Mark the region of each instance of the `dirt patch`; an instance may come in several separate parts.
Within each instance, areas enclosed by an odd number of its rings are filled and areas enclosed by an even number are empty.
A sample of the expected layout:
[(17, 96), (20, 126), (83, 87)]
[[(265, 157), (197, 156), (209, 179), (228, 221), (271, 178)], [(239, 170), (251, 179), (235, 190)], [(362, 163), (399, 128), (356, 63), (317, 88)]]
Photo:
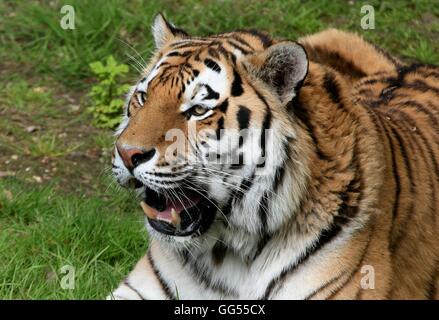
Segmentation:
[[(67, 92), (63, 87), (50, 82), (41, 87), (31, 85), (31, 90), (53, 90), (52, 105), (48, 108), (50, 114), (45, 114), (30, 102), (27, 110), (20, 110), (11, 105), (0, 104), (0, 155), (0, 179), (6, 179), (12, 176), (31, 184), (41, 184), (50, 183), (54, 184), (56, 189), (68, 193), (94, 193), (98, 189), (102, 190), (103, 184), (111, 179), (103, 179), (104, 175), (110, 175), (110, 164), (111, 132), (107, 130), (101, 130), (91, 126), (91, 117), (86, 113), (85, 92)], [(4, 85), (7, 81), (0, 74), (0, 80)]]

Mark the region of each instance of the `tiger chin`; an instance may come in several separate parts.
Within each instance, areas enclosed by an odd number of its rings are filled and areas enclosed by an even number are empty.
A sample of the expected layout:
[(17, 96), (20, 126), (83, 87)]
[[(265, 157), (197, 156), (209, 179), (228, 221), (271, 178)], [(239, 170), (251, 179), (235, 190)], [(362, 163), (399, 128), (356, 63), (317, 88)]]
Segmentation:
[(237, 31), (204, 37), (191, 36), (168, 22), (160, 13), (155, 17), (152, 28), (156, 49), (153, 57), (128, 95), (124, 118), (116, 133), (117, 138), (113, 156), (113, 172), (120, 185), (136, 189), (150, 236), (150, 249), (108, 299), (438, 299), (439, 205), (439, 68), (426, 65), (407, 65), (354, 34), (331, 29), (293, 41), (273, 39), (265, 33), (253, 30)]

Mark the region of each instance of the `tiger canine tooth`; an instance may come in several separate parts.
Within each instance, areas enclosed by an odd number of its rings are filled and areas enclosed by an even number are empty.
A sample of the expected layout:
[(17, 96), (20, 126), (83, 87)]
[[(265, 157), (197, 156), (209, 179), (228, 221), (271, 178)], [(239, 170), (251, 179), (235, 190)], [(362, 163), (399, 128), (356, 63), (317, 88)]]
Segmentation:
[(172, 223), (176, 226), (178, 226), (180, 224), (181, 220), (180, 216), (177, 214), (174, 208), (172, 208), (171, 211)]
[(140, 204), (142, 208), (144, 213), (148, 218), (152, 219), (156, 219), (157, 217), (156, 211), (155, 213), (154, 210), (145, 203), (145, 201), (141, 201)]

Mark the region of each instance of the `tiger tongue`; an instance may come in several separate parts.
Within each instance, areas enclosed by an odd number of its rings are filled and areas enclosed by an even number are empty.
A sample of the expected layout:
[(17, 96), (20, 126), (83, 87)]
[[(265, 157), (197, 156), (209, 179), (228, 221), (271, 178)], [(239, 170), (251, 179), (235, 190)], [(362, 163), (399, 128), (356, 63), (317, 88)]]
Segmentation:
[(173, 226), (178, 226), (181, 221), (180, 215), (183, 210), (191, 207), (195, 205), (201, 199), (198, 197), (192, 197), (185, 199), (186, 201), (173, 202), (171, 201), (168, 202), (166, 207), (164, 211), (159, 211), (148, 205), (143, 200), (140, 204), (146, 216), (150, 219), (163, 221), (175, 225)]
[(155, 220), (160, 220), (175, 225), (173, 226), (177, 226), (181, 223), (181, 219), (179, 215), (180, 214), (183, 208), (181, 208), (181, 210), (177, 211), (175, 207), (173, 205), (169, 205), (164, 211), (159, 211), (148, 205), (145, 201), (141, 201), (140, 204), (142, 208), (145, 215), (146, 216), (150, 219)]
[(180, 215), (183, 210), (185, 207), (181, 204), (175, 204), (171, 202), (164, 211), (157, 211), (156, 219), (159, 220), (167, 222), (176, 226), (180, 224), (181, 220)]

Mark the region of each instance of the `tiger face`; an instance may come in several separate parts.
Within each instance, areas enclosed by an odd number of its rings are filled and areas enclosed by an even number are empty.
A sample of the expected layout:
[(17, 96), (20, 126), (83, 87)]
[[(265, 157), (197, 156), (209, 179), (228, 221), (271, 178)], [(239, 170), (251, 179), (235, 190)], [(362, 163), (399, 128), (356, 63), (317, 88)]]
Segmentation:
[(227, 228), (232, 224), (255, 233), (259, 232), (259, 225), (244, 211), (251, 210), (251, 203), (239, 214), (230, 214), (241, 196), (249, 190), (249, 185), (260, 184), (260, 192), (264, 191), (264, 186), (272, 184), (279, 166), (288, 155), (283, 147), (296, 137), (285, 105), (294, 97), (296, 89), (306, 76), (308, 63), (305, 51), (297, 43), (286, 41), (274, 43), (266, 34), (242, 31), (201, 38), (194, 37), (168, 23), (161, 14), (155, 18), (152, 29), (156, 47), (156, 52), (141, 78), (128, 94), (125, 116), (116, 133), (117, 139), (114, 150), (113, 171), (119, 183), (124, 186), (134, 186), (139, 194), (150, 234), (159, 239), (175, 243), (191, 241), (209, 231)]

